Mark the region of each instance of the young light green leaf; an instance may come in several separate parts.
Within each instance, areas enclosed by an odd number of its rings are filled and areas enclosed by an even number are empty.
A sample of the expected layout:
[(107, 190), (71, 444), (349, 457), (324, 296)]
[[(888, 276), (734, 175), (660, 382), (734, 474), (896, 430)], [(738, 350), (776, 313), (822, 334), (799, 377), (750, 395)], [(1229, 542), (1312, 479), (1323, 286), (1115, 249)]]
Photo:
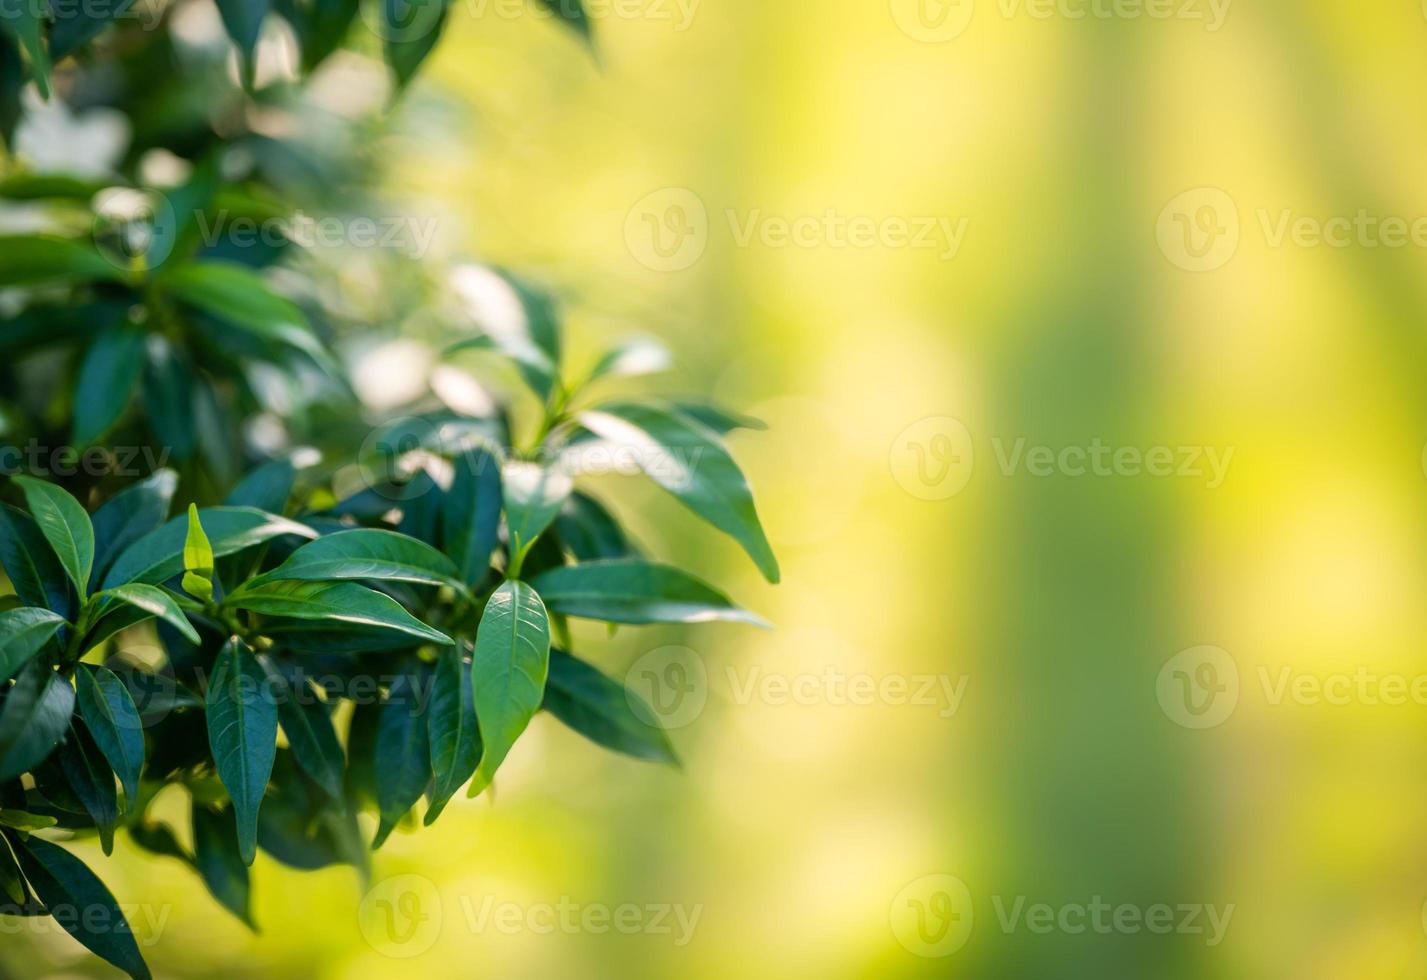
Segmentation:
[(248, 868), (241, 854), (233, 814), (216, 811), (194, 800), (191, 810), (195, 864), (206, 886), (215, 899), (251, 928), (255, 928), (251, 913), (251, 894)]
[(17, 778), (47, 758), (67, 732), (74, 709), (75, 693), (70, 683), (41, 661), (31, 660), (21, 671), (0, 708), (0, 783)]
[(128, 688), (120, 678), (106, 667), (81, 663), (75, 672), (79, 711), (94, 740), (123, 786), (126, 809), (132, 809), (138, 800), (139, 782), (144, 756), (143, 724)]
[(427, 686), (431, 673), (422, 665), (403, 671), (394, 680), (382, 705), (375, 755), (376, 791), (382, 821), (373, 844), (373, 849), (379, 848), (390, 833), (421, 796), (431, 778), (429, 740), (425, 712), (428, 706), (423, 698), (430, 692)]
[(779, 581), (778, 565), (760, 523), (746, 478), (711, 429), (671, 409), (641, 403), (611, 403), (581, 414), (580, 423), (596, 435), (628, 449), (636, 463), (656, 483), (713, 526), (734, 538), (747, 551), (769, 582)]
[(648, 725), (644, 719), (657, 717), (646, 707), (642, 715), (631, 707), (631, 699), (639, 697), (624, 686), (602, 674), (592, 666), (558, 649), (551, 649), (550, 666), (543, 707), (569, 727), (597, 743), (613, 750), (639, 758), (678, 765), (678, 759), (664, 729)]
[(480, 766), (468, 792), (473, 797), (489, 785), (498, 767), (541, 704), (548, 670), (550, 639), (548, 616), (539, 596), (528, 584), (514, 580), (503, 583), (489, 598), (478, 627), (472, 673), (475, 704), (483, 750)]
[(85, 597), (95, 551), (93, 526), (83, 506), (72, 496), (60, 487), (32, 477), (15, 475), (14, 480), (20, 487), (33, 518), (73, 583), (82, 603)]
[(552, 613), (625, 624), (693, 623), (721, 620), (743, 622), (767, 628), (767, 621), (734, 605), (726, 596), (698, 578), (671, 566), (638, 559), (613, 559), (565, 566), (549, 570), (534, 578), (531, 583)]
[(433, 780), (430, 791), (430, 803), (424, 819), (425, 826), (434, 823), (453, 795), (474, 773), (480, 760), (482, 748), (475, 710), (471, 666), (458, 646), (442, 651), (436, 663), (428, 719), (428, 733)]
[[(141, 583), (130, 583), (104, 590), (94, 596), (94, 600), (109, 600), (138, 608), (149, 615), (167, 622), (193, 643), (199, 642), (199, 635), (172, 596), (161, 588)], [(189, 585), (188, 580), (194, 572), (185, 573), (185, 585)], [(142, 620), (127, 619), (125, 626)]]
[[(183, 551), (185, 546), (189, 519), (187, 515), (180, 515), (131, 544), (118, 558), (104, 578), (105, 588), (136, 581), (151, 584), (162, 583), (184, 571)], [(201, 509), (198, 514), (215, 558), (236, 553), (283, 535), (293, 535), (309, 539), (317, 537), (317, 532), (304, 524), (248, 507), (213, 507)]]
[(266, 615), (308, 620), (321, 620), (396, 631), (429, 642), (448, 645), (453, 642), (449, 637), (416, 619), (391, 597), (351, 582), (269, 581), (230, 595), (225, 601), (225, 607), (246, 609)]
[(544, 467), (533, 462), (513, 461), (505, 464), (502, 470), (502, 486), (513, 566), (518, 571), (519, 560), (543, 531), (550, 525), (573, 488), (571, 477), (561, 469)]
[(36, 607), (22, 607), (0, 613), (0, 684), (9, 679), (26, 663), (40, 651), (49, 640), (66, 623), (63, 618), (48, 610)]
[(278, 695), (277, 704), (281, 726), (300, 768), (336, 802), (341, 802), (345, 758), (328, 710), (320, 699), (310, 681), (296, 668), (285, 671), (266, 657), (261, 657), (260, 661)]
[(92, 516), (96, 545), (94, 567), (89, 580), (89, 589), (96, 590), (117, 556), (133, 542), (161, 526), (166, 519), (177, 484), (177, 475), (170, 469), (160, 469), (147, 478), (124, 489), (105, 502)]
[(206, 604), (212, 604), (214, 597), (213, 585), (215, 558), (213, 549), (204, 530), (196, 504), (190, 503), (187, 516), (188, 523), (182, 556), (184, 571), (182, 586), (185, 591)]
[(258, 815), (275, 756), (278, 713), (262, 668), (246, 645), (235, 638), (224, 645), (217, 658), (209, 682), (206, 703), (206, 717), (210, 745), (220, 779), (232, 798), (240, 853), (244, 864), (251, 865), (255, 857)]
[(235, 590), (233, 595), (240, 595), (261, 584), (277, 580), (313, 581), (364, 580), (398, 581), (426, 585), (460, 584), (456, 566), (446, 556), (424, 542), (400, 533), (379, 529), (359, 528), (325, 535), (300, 547), (281, 565)]
[(140, 954), (130, 926), (109, 890), (79, 859), (58, 846), (32, 836), (23, 841), (13, 841), (22, 867), (35, 893), (46, 907), (88, 910), (86, 915), (69, 915), (55, 919), (61, 926), (90, 951), (127, 973), (134, 980), (150, 980), (151, 975)]
[(144, 363), (145, 333), (133, 325), (125, 324), (102, 331), (85, 354), (76, 383), (73, 440), (78, 447), (87, 447), (107, 431), (118, 419), (128, 404)]

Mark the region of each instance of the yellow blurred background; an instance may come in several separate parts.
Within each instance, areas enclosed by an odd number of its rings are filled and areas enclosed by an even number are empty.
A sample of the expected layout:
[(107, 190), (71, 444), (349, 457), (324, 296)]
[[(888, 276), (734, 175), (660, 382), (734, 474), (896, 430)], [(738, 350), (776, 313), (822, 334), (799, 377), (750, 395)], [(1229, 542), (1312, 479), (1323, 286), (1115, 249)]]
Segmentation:
[[(456, 0), (446, 38), (414, 89), (390, 192), (441, 218), (441, 248), (541, 273), (563, 292), (577, 347), (636, 331), (662, 336), (678, 358), (669, 384), (764, 418), (770, 430), (731, 436), (783, 566), (783, 584), (768, 587), (741, 553), (635, 480), (607, 495), (651, 552), (702, 573), (777, 626), (769, 633), (734, 625), (582, 631), (582, 654), (634, 685), (680, 679), (688, 686), (671, 717), (682, 773), (607, 754), (541, 715), (503, 768), (494, 799), (459, 800), (434, 828), (396, 834), (376, 856), (370, 892), (349, 868), (299, 875), (261, 856), (255, 869), (257, 937), (218, 907), (186, 869), (122, 847), (98, 868), (121, 901), (145, 905), (134, 921), (157, 976), (230, 978), (889, 977), (1400, 978), (1427, 972), (1427, 681), (1427, 612), (1423, 273), (1427, 271), (1427, 133), (1415, 98), (1427, 83), (1427, 16), (1414, 0), (1362, 6), (1228, 0), (875, 0), (783, 5), (740, 0), (590, 0), (597, 56), (525, 5)], [(14, 975), (109, 976), (64, 935), (23, 925), (2, 941)]]

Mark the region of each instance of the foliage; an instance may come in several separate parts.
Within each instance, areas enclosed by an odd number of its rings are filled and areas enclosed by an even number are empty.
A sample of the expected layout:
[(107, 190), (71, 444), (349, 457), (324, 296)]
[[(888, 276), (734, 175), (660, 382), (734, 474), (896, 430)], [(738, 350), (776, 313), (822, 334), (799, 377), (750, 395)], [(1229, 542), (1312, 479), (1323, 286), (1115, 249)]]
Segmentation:
[[(425, 801), (424, 823), (434, 822), (463, 784), (482, 792), (541, 707), (602, 746), (645, 760), (678, 761), (653, 712), (572, 650), (568, 616), (622, 624), (761, 621), (694, 576), (646, 557), (580, 478), (614, 456), (637, 466), (688, 509), (740, 543), (770, 582), (779, 574), (745, 482), (722, 436), (753, 421), (704, 405), (601, 395), (609, 380), (663, 368), (668, 356), (645, 339), (611, 350), (582, 373), (570, 370), (556, 302), (546, 289), (507, 272), (467, 267), (461, 275), (507, 314), (479, 324), (427, 308), (454, 361), (504, 362), (530, 389), (526, 398), (460, 411), (422, 397), (370, 423), (332, 342), (357, 315), (335, 310), (321, 264), (292, 240), (247, 242), (207, 232), (219, 215), (268, 220), (360, 190), (364, 161), (261, 131), (262, 111), (309, 112), (293, 79), (263, 85), (258, 40), (269, 12), (291, 25), (309, 73), (353, 35), (359, 8), (349, 0), (217, 3), (240, 66), (230, 79), (220, 59), (190, 58), (171, 20), (202, 0), (188, 0), (146, 31), (110, 3), (105, 18), (38, 6), (9, 9), (0, 27), (0, 121), (11, 138), (29, 87), (69, 105), (119, 109), (134, 137), (115, 174), (78, 176), (6, 163), (0, 199), (44, 205), (45, 229), (0, 237), (0, 284), (5, 285), (0, 401), (6, 438), (51, 450), (10, 481), (0, 512), (0, 559), (12, 588), (0, 617), (0, 915), (45, 915), (67, 905), (102, 911), (60, 923), (94, 953), (137, 978), (149, 974), (112, 894), (54, 835), (97, 836), (107, 855), (120, 828), (140, 847), (190, 863), (220, 903), (251, 925), (248, 869), (259, 849), (293, 867), (357, 866)], [(388, 32), (382, 49), (398, 86), (408, 82), (440, 30), (412, 38)], [(191, 798), (191, 852), (149, 810), (166, 786), (181, 786)], [(159, 190), (143, 180), (156, 158), (179, 176)], [(586, 40), (590, 31), (580, 6), (551, 3)], [(387, 0), (380, 15), (398, 24), (401, 4)], [(115, 218), (115, 193), (139, 207)]]

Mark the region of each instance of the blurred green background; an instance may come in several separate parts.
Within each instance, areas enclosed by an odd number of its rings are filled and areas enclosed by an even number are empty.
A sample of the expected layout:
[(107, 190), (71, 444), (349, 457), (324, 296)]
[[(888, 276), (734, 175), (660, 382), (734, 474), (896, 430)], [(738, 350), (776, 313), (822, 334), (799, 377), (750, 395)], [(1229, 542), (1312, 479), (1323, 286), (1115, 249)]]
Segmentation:
[[(770, 430), (733, 435), (785, 573), (769, 588), (736, 549), (633, 480), (619, 509), (649, 550), (702, 573), (778, 626), (767, 633), (731, 625), (587, 631), (591, 657), (667, 707), (684, 772), (649, 767), (596, 749), (542, 715), (504, 766), (494, 800), (457, 801), (445, 821), (383, 847), (369, 891), (349, 868), (298, 875), (261, 856), (255, 870), (257, 937), (216, 906), (189, 872), (126, 847), (94, 865), (126, 903), (159, 977), (912, 977), (1399, 978), (1427, 972), (1427, 703), (1370, 694), (1422, 675), (1426, 582), (1424, 235), (1394, 247), (1386, 218), (1410, 225), (1427, 214), (1427, 136), (1415, 98), (1427, 81), (1427, 16), (1414, 0), (1365, 6), (1195, 0), (758, 3), (751, 0), (590, 0), (598, 56), (522, 4), (457, 0), (447, 36), (403, 108), (387, 192), (415, 214), (439, 218), (436, 251), (540, 271), (565, 295), (577, 344), (643, 330), (666, 339), (679, 360), (670, 384), (764, 418)], [(11, 976), (109, 976), (53, 926), (8, 923), (0, 963)], [(1172, 473), (1115, 463), (1103, 475), (1008, 456), (1022, 447), (1167, 447)], [(1290, 678), (1359, 677), (1340, 704), (1282, 691)], [(1355, 219), (1342, 244), (1314, 243), (1311, 230), (1337, 215)]]

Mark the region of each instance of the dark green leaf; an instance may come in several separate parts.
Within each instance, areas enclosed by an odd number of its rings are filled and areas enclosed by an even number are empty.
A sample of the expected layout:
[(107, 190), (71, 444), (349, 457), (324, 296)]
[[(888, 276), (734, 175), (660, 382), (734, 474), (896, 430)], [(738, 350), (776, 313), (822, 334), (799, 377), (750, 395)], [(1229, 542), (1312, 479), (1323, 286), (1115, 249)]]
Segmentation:
[(150, 980), (150, 973), (140, 954), (130, 926), (107, 887), (78, 859), (58, 846), (34, 837), (17, 844), (17, 855), (25, 874), (39, 899), (50, 909), (64, 908), (71, 913), (55, 919), (61, 926), (90, 951), (127, 973), (134, 980)]
[(761, 431), (768, 428), (766, 423), (754, 417), (733, 412), (715, 405), (705, 403), (681, 400), (676, 400), (671, 404), (679, 413), (700, 423), (722, 436), (739, 428)]
[(584, 8), (582, 0), (541, 0), (542, 4), (558, 16), (562, 22), (568, 25), (588, 43), (592, 40), (591, 25)]
[(249, 473), (227, 496), (224, 503), (234, 506), (247, 506), (277, 514), (282, 513), (292, 492), (297, 470), (291, 459), (278, 459), (266, 462)]
[(62, 488), (33, 477), (16, 475), (13, 480), (21, 489), (32, 516), (77, 590), (82, 603), (85, 596), (94, 558), (94, 533), (88, 514), (79, 502)]
[(225, 600), (225, 607), (246, 609), (266, 615), (308, 620), (320, 620), (396, 631), (429, 642), (448, 644), (453, 642), (449, 637), (414, 618), (398, 603), (388, 596), (352, 582), (271, 581), (236, 591)]
[(0, 613), (0, 684), (9, 679), (26, 663), (39, 652), (55, 633), (65, 622), (63, 618), (48, 610), (36, 607), (23, 607)]
[(328, 710), (307, 678), (295, 669), (283, 670), (266, 658), (260, 658), (278, 696), (277, 704), (281, 726), (299, 766), (335, 801), (341, 802), (345, 758)]
[(102, 32), (111, 22), (123, 16), (132, 5), (133, 0), (108, 0), (110, 2), (69, 4), (65, 3), (54, 3), (50, 6), (56, 21), (50, 35), (50, 55), (56, 63), (79, 49)]
[(424, 819), (426, 825), (433, 824), (457, 789), (473, 775), (480, 760), (482, 749), (475, 711), (471, 664), (465, 658), (460, 647), (442, 651), (435, 666), (428, 722), (431, 768), (434, 776), (430, 794), (430, 803)]
[[(399, 533), (378, 529), (352, 529), (326, 535), (302, 546), (277, 568), (263, 575), (263, 581), (284, 580), (319, 581), (354, 580), (400, 581), (426, 585), (444, 585), (459, 581), (457, 569), (447, 557), (426, 543)], [(250, 583), (237, 591), (241, 593), (252, 587)]]
[(118, 817), (118, 803), (113, 771), (82, 721), (76, 719), (71, 726), (68, 736), (55, 752), (54, 756), (70, 789), (98, 828), (103, 852), (106, 856), (112, 854), (114, 830)]
[(571, 565), (550, 570), (534, 578), (531, 583), (551, 611), (566, 615), (625, 624), (674, 623), (692, 623), (721, 620), (743, 622), (766, 627), (767, 623), (758, 616), (737, 607), (724, 595), (706, 583), (674, 567), (638, 559), (613, 559)]
[(630, 449), (636, 462), (654, 481), (705, 520), (740, 543), (770, 583), (779, 581), (778, 565), (760, 523), (746, 479), (713, 430), (670, 409), (628, 402), (608, 404), (580, 415), (581, 424), (602, 438)]
[(404, 87), (415, 75), (420, 65), (434, 48), (444, 27), (447, 16), (447, 6), (444, 0), (380, 0), (385, 57), (395, 76), (398, 88)]
[(138, 800), (139, 780), (144, 758), (143, 724), (128, 688), (118, 676), (103, 666), (80, 664), (75, 672), (79, 710), (94, 740), (123, 785), (127, 809), (132, 809)]
[[(630, 699), (638, 696), (590, 665), (558, 649), (550, 651), (550, 666), (543, 707), (569, 727), (600, 745), (635, 757), (678, 765), (678, 760), (665, 730), (647, 724), (631, 706)], [(643, 718), (654, 718), (652, 711), (645, 710)]]
[(580, 562), (611, 558), (636, 557), (637, 553), (616, 520), (599, 501), (579, 491), (575, 491), (564, 503), (552, 526), (559, 540)]
[(397, 674), (382, 705), (375, 753), (376, 793), (382, 821), (372, 847), (380, 847), (392, 830), (422, 795), (431, 779), (430, 756), (427, 721), (425, 716), (431, 671), (418, 667)]
[(162, 525), (168, 513), (177, 483), (177, 475), (171, 470), (163, 469), (113, 496), (92, 515), (96, 543), (94, 568), (90, 577), (89, 588), (96, 589), (116, 557), (133, 542)]
[(107, 431), (117, 420), (128, 404), (144, 363), (145, 334), (135, 326), (125, 325), (103, 331), (89, 348), (81, 365), (75, 389), (74, 429), (73, 438), (78, 447), (87, 447)]
[[(130, 545), (117, 559), (104, 580), (104, 586), (111, 587), (133, 581), (154, 584), (164, 582), (183, 571), (183, 549), (187, 534), (188, 516), (180, 515)], [(290, 534), (310, 539), (318, 534), (304, 524), (251, 508), (241, 507), (213, 507), (200, 509), (199, 514), (216, 558), (233, 554), (283, 535)]]
[(278, 712), (261, 667), (247, 646), (235, 638), (227, 643), (219, 653), (210, 679), (206, 702), (206, 713), (210, 745), (219, 775), (233, 802), (239, 848), (244, 863), (250, 865), (255, 857), (258, 813), (273, 764), (278, 723)]
[(225, 30), (240, 51), (245, 81), (251, 82), (256, 50), (260, 35), (263, 20), (269, 9), (269, 0), (217, 0), (217, 5)]
[(457, 563), (460, 579), (473, 586), (485, 575), (490, 565), (491, 554), (498, 542), (500, 515), (502, 506), (501, 465), (497, 455), (485, 446), (475, 446), (453, 460), (454, 471), (450, 488), (444, 497), (442, 518), (445, 552)]
[(32, 660), (23, 668), (0, 708), (0, 783), (16, 778), (47, 758), (67, 732), (75, 704), (75, 692), (69, 681), (57, 674), (44, 662)]
[(142, 849), (154, 855), (172, 857), (192, 866), (196, 866), (194, 859), (182, 846), (171, 829), (167, 825), (158, 823), (146, 823), (129, 827), (129, 837)]
[(240, 851), (233, 813), (215, 811), (195, 801), (192, 806), (192, 824), (195, 864), (211, 894), (225, 907), (251, 928), (256, 928), (252, 919), (249, 872)]
[(8, 505), (0, 505), (0, 560), (16, 592), (26, 605), (47, 608), (69, 619), (75, 615), (75, 594), (63, 567), (34, 520), (27, 514)]
[(541, 704), (548, 668), (550, 641), (548, 616), (540, 598), (530, 586), (520, 581), (506, 581), (493, 593), (485, 608), (478, 629), (474, 652), (473, 675), (474, 697), (483, 749), (479, 770), (468, 791), (473, 796), (489, 785), (500, 764)]
[(551, 523), (572, 490), (572, 480), (562, 469), (545, 467), (529, 462), (508, 462), (502, 469), (502, 488), (512, 555), (520, 556)]
[(29, 286), (75, 284), (101, 280), (121, 280), (123, 276), (118, 268), (112, 264), (87, 240), (70, 240), (42, 234), (0, 236), (0, 286)]
[(150, 337), (142, 394), (146, 416), (156, 439), (171, 450), (173, 458), (181, 462), (192, 458), (196, 445), (195, 418), (192, 368), (165, 339)]

